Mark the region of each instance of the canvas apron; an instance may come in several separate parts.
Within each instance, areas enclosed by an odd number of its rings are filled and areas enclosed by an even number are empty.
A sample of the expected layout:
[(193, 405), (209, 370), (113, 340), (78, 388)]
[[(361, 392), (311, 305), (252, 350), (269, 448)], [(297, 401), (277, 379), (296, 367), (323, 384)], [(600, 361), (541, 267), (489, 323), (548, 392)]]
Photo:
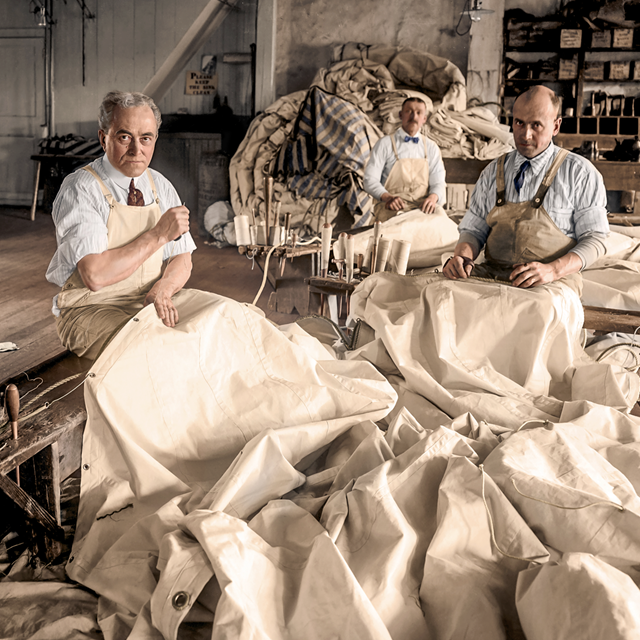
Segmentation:
[[(394, 197), (401, 197), (405, 203), (403, 211), (407, 211), (420, 208), (428, 193), (429, 183), (429, 164), (427, 156), (427, 146), (426, 141), (422, 135), (425, 152), (425, 158), (399, 158), (394, 135), (390, 136), (396, 161), (389, 174), (385, 183), (385, 190)], [(387, 209), (384, 202), (378, 202), (374, 208), (375, 221), (383, 222), (395, 216), (399, 212)]]
[[(85, 286), (76, 268), (62, 288), (57, 300), (61, 314), (57, 319), (57, 330), (63, 345), (77, 355), (95, 359), (110, 340), (143, 306), (145, 296), (161, 275), (163, 258), (163, 247), (152, 255), (133, 273), (125, 279), (94, 292)], [(144, 206), (130, 206), (118, 203), (99, 177), (91, 167), (83, 167), (97, 179), (110, 208), (107, 224), (108, 236), (108, 249), (115, 249), (128, 244), (155, 226), (162, 215), (154, 182), (149, 172), (147, 172), (154, 199), (151, 204)]]
[[(496, 182), (497, 188), (496, 206), (489, 212), (486, 222), (491, 228), (485, 248), (485, 262), (474, 266), (471, 276), (478, 278), (510, 283), (509, 276), (515, 265), (534, 261), (544, 263), (549, 263), (564, 255), (578, 243), (564, 234), (558, 227), (543, 207), (544, 198), (568, 152), (566, 149), (561, 149), (548, 170), (533, 200), (520, 203), (507, 202), (505, 198), (504, 155), (497, 162)], [(561, 279), (580, 295), (582, 286), (581, 274), (571, 274)]]

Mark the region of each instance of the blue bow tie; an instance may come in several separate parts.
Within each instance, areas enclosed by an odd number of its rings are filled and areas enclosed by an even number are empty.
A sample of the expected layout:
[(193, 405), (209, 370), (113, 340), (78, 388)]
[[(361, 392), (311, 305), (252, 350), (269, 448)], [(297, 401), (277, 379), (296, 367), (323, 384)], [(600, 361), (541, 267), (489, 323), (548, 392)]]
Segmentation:
[(419, 141), (419, 137), (417, 137), (405, 136), (404, 141), (407, 142), (411, 141), (415, 143), (418, 143)]

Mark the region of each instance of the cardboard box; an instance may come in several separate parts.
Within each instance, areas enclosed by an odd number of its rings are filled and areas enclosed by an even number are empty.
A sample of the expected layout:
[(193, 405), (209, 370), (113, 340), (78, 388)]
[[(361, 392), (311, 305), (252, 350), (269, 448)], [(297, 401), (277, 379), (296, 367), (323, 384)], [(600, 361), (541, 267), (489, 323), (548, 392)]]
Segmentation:
[(613, 30), (613, 48), (624, 48), (629, 49), (633, 47), (633, 43), (634, 29), (624, 29), (618, 28)]
[(630, 61), (611, 61), (609, 69), (609, 79), (612, 80), (622, 81), (629, 80), (630, 74)]
[(604, 62), (598, 61), (589, 61), (585, 62), (584, 71), (584, 81), (600, 81), (604, 80)]
[(591, 48), (611, 48), (612, 35), (610, 30), (605, 30), (603, 31), (596, 31), (592, 32), (591, 39)]
[(579, 56), (575, 55), (571, 58), (559, 58), (558, 79), (561, 80), (569, 80), (577, 78), (578, 74), (578, 57)]
[(578, 29), (562, 29), (560, 39), (560, 48), (580, 48), (582, 41), (582, 30)]

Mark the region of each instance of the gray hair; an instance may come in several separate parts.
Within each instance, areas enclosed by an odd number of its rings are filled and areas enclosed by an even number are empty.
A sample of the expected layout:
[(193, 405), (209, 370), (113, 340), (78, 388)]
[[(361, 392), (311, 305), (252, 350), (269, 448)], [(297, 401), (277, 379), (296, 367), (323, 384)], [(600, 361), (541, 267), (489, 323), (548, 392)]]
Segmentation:
[(100, 129), (106, 133), (108, 132), (113, 120), (113, 112), (116, 107), (127, 108), (142, 106), (146, 106), (150, 107), (153, 113), (159, 130), (161, 123), (161, 114), (159, 109), (155, 103), (150, 97), (138, 92), (110, 91), (104, 98), (100, 106), (98, 120)]

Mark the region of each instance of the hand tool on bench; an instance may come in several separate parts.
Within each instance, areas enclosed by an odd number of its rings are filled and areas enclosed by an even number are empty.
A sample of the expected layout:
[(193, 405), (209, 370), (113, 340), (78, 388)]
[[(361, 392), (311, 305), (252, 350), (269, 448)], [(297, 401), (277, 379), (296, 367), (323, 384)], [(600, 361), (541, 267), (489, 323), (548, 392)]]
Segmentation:
[[(11, 384), (7, 386), (5, 394), (5, 401), (11, 427), (13, 440), (18, 440), (18, 422), (20, 403), (19, 393), (15, 384)], [(19, 467), (18, 464), (15, 468), (16, 482), (17, 486), (20, 486), (20, 476)]]

